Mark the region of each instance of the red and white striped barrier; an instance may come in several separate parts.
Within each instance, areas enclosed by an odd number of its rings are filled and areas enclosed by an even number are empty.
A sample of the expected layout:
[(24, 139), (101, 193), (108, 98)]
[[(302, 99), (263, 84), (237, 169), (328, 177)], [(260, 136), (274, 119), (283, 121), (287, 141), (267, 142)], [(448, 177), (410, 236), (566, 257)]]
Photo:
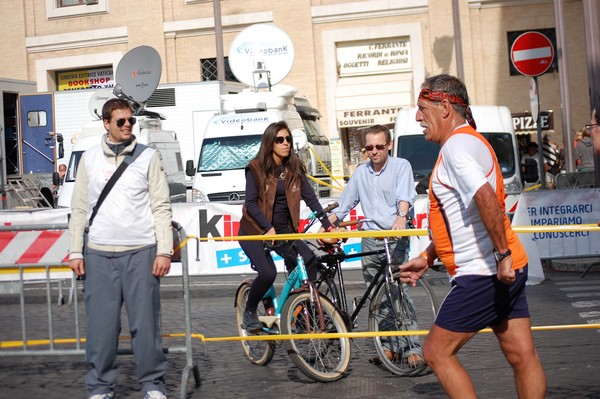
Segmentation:
[(58, 266), (68, 262), (68, 252), (70, 237), (68, 230), (28, 230), (26, 231), (0, 231), (0, 282), (5, 281), (33, 280), (56, 279), (65, 279), (73, 277), (71, 269), (67, 266), (50, 268), (48, 276), (46, 266)]
[(47, 264), (51, 265), (64, 263), (68, 262), (68, 252), (70, 237), (68, 230), (39, 230), (37, 231), (4, 231), (0, 232), (0, 265)]

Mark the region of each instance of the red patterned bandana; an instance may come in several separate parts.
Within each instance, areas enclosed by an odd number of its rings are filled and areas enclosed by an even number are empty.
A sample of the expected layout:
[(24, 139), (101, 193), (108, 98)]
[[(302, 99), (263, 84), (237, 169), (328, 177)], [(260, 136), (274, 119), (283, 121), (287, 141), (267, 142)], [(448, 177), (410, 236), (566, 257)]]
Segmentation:
[(419, 99), (422, 99), (435, 102), (440, 102), (445, 99), (451, 104), (459, 106), (463, 106), (467, 108), (467, 122), (476, 130), (476, 124), (474, 120), (468, 103), (463, 99), (457, 96), (442, 92), (431, 91), (430, 89), (422, 89), (419, 95)]
[(468, 106), (468, 103), (463, 99), (457, 96), (451, 95), (444, 92), (440, 92), (432, 91), (429, 89), (422, 89), (418, 97), (429, 101), (440, 102), (444, 100), (444, 99), (448, 100), (452, 104), (462, 106)]

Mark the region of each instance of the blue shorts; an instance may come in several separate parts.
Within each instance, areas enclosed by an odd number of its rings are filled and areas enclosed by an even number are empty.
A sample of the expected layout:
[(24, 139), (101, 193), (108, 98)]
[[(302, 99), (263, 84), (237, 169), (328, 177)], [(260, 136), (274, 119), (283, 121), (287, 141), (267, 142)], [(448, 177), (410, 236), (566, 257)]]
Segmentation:
[(489, 326), (497, 325), (506, 319), (530, 317), (525, 289), (528, 273), (528, 265), (516, 271), (516, 281), (510, 285), (503, 284), (498, 280), (496, 275), (489, 276), (471, 275), (457, 277), (452, 281), (452, 285), (441, 306), (434, 324), (452, 332), (476, 332)]

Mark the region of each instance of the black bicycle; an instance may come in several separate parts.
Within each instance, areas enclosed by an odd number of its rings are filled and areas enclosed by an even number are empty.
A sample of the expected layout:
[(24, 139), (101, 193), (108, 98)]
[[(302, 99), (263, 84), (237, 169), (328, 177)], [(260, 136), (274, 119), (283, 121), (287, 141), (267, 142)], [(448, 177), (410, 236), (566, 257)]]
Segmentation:
[[(384, 250), (348, 254), (344, 252), (341, 240), (320, 240), (320, 250), (326, 252), (318, 258), (323, 267), (315, 284), (321, 292), (330, 299), (343, 316), (349, 332), (356, 328), (358, 315), (363, 307), (368, 303), (369, 315), (369, 332), (406, 331), (431, 328), (440, 304), (426, 279), (420, 279), (415, 287), (401, 283), (394, 276), (399, 267), (391, 262), (390, 244), (401, 237), (384, 237)], [(374, 338), (375, 346), (381, 363), (394, 374), (409, 376), (418, 375), (428, 366), (420, 355), (422, 339), (418, 335), (390, 336), (383, 334)], [(352, 311), (348, 308), (341, 264), (348, 259), (385, 253), (387, 262), (382, 265), (362, 296), (354, 299)], [(355, 221), (341, 222), (340, 227), (356, 225), (361, 229), (363, 223), (372, 223), (383, 229), (381, 225), (369, 218)]]

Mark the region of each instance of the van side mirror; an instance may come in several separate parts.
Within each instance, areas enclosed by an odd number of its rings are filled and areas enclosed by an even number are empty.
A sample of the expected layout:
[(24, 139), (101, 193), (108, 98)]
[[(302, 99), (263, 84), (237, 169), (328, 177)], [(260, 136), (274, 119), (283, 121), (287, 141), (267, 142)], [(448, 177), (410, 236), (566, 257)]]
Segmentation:
[(52, 175), (52, 182), (53, 186), (58, 187), (60, 184), (60, 176), (59, 172), (53, 172)]
[(57, 158), (60, 159), (64, 158), (64, 147), (63, 143), (64, 139), (63, 140), (63, 135), (59, 133), (57, 133), (56, 136), (56, 141), (58, 144)]
[(186, 175), (191, 177), (194, 176), (196, 171), (194, 165), (193, 160), (187, 160), (186, 163)]

